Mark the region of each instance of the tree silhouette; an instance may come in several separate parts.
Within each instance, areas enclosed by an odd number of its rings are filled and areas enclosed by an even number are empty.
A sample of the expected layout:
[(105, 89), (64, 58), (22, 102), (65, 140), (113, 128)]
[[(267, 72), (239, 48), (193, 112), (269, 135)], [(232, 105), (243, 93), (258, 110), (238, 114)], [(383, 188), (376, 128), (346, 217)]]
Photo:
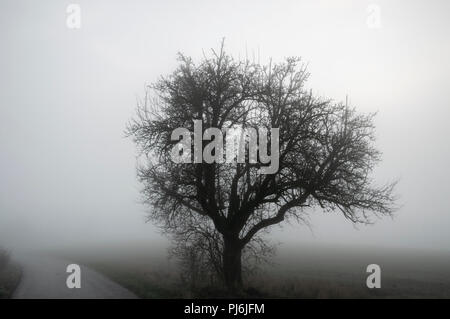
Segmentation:
[[(239, 61), (226, 54), (222, 46), (221, 50), (205, 57), (197, 64), (190, 58), (180, 54), (178, 68), (170, 75), (162, 78), (150, 86), (144, 102), (138, 106), (137, 115), (129, 124), (127, 134), (133, 138), (144, 156), (138, 171), (139, 180), (144, 184), (144, 201), (152, 207), (148, 217), (186, 244), (192, 238), (196, 248), (211, 254), (210, 264), (222, 278), (229, 290), (236, 291), (242, 289), (242, 253), (248, 251), (254, 252), (253, 256), (258, 257), (259, 250), (254, 247), (265, 247), (260, 233), (269, 227), (289, 219), (303, 219), (307, 209), (317, 206), (325, 210), (338, 211), (352, 223), (369, 223), (371, 215), (391, 215), (394, 209), (393, 183), (378, 187), (372, 185), (370, 174), (374, 166), (380, 159), (380, 152), (373, 146), (374, 138), (373, 114), (364, 115), (343, 104), (316, 97), (304, 87), (309, 74), (299, 58), (287, 58), (284, 63), (264, 65), (246, 60)], [(275, 174), (261, 174), (259, 169), (265, 165), (247, 160), (243, 163), (234, 162), (216, 163), (177, 163), (172, 160), (171, 153), (176, 141), (171, 139), (172, 132), (179, 126), (194, 131), (194, 120), (201, 120), (203, 133), (207, 128), (218, 128), (224, 132), (231, 128), (265, 128), (268, 132), (272, 128), (279, 128), (279, 167)], [(203, 141), (203, 149), (209, 141)]]

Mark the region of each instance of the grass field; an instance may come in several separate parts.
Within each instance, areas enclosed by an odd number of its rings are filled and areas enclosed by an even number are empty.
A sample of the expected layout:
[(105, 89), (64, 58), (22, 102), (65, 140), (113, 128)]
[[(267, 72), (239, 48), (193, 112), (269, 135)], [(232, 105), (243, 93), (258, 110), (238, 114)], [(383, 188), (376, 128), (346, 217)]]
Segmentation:
[[(251, 297), (274, 298), (450, 298), (450, 254), (446, 253), (392, 249), (361, 248), (337, 246), (306, 245), (297, 247), (282, 245), (270, 265), (266, 265), (257, 273), (246, 278), (247, 287), (251, 287)], [(93, 268), (134, 292), (142, 298), (223, 297), (223, 291), (217, 287), (212, 287), (206, 283), (199, 283), (194, 290), (183, 279), (183, 275), (178, 268), (176, 260), (168, 259), (164, 248), (152, 248), (143, 244), (131, 244), (113, 248), (94, 248), (90, 251), (74, 251), (65, 253), (70, 258)], [(380, 265), (382, 272), (381, 289), (368, 289), (366, 285), (366, 266), (373, 263)]]
[(6, 299), (11, 297), (15, 289), (19, 283), (21, 275), (21, 271), (19, 266), (12, 262), (11, 262), (10, 258), (9, 253), (1, 249), (0, 250), (0, 299)]

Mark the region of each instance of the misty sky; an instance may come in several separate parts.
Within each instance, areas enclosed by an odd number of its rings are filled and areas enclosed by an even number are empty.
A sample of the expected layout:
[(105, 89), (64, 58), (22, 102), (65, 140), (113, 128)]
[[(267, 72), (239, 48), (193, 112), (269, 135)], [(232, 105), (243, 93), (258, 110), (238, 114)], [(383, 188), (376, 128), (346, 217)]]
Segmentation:
[[(180, 51), (199, 59), (209, 48), (218, 48), (223, 37), (228, 51), (237, 57), (254, 56), (265, 62), (271, 57), (277, 62), (288, 56), (300, 56), (308, 63), (311, 76), (307, 86), (319, 95), (343, 101), (348, 93), (350, 104), (363, 112), (377, 111), (377, 146), (383, 153), (383, 160), (373, 175), (376, 183), (382, 183), (400, 179), (397, 191), (402, 207), (393, 219), (378, 220), (374, 226), (356, 228), (339, 214), (311, 213), (312, 232), (305, 226), (273, 227), (272, 237), (281, 242), (315, 242), (422, 248), (449, 250), (450, 236), (450, 155), (449, 136), (450, 94), (448, 77), (450, 73), (450, 1), (440, 1), (128, 1), (39, 1), (1, 0), (0, 10), (0, 245), (11, 247), (39, 247), (66, 244), (113, 243), (131, 241), (164, 242), (154, 226), (144, 223), (146, 208), (140, 204), (139, 184), (136, 180), (136, 150), (131, 140), (124, 137), (124, 128), (134, 114), (137, 99), (143, 96), (145, 85), (156, 80), (159, 75), (169, 73), (176, 67), (176, 53)], [(71, 2), (81, 5), (81, 29), (68, 29), (66, 7)], [(369, 28), (367, 8), (372, 2), (380, 7), (381, 28)]]

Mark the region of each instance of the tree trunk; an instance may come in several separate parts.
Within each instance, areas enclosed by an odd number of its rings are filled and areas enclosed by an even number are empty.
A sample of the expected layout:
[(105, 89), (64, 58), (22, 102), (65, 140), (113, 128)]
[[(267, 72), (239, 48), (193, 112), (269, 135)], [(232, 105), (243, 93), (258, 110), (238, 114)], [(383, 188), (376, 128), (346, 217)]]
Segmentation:
[(241, 259), (242, 249), (239, 244), (237, 240), (230, 239), (224, 238), (223, 264), (223, 268), (225, 284), (228, 290), (233, 293), (238, 293), (242, 290), (243, 286), (242, 277), (242, 270)]

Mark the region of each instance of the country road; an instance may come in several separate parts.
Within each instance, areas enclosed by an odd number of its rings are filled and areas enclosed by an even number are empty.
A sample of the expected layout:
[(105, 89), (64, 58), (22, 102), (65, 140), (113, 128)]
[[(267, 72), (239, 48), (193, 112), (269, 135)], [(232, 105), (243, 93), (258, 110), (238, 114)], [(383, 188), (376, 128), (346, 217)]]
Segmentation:
[(21, 265), (23, 273), (21, 281), (12, 297), (16, 299), (32, 299), (36, 298), (49, 299), (59, 298), (68, 299), (78, 298), (97, 299), (112, 299), (125, 298), (123, 299), (137, 298), (133, 293), (93, 270), (81, 265), (81, 287), (69, 289), (66, 284), (67, 277), (71, 274), (66, 272), (67, 266), (73, 262), (58, 258), (29, 255), (25, 256), (18, 256), (14, 259)]

